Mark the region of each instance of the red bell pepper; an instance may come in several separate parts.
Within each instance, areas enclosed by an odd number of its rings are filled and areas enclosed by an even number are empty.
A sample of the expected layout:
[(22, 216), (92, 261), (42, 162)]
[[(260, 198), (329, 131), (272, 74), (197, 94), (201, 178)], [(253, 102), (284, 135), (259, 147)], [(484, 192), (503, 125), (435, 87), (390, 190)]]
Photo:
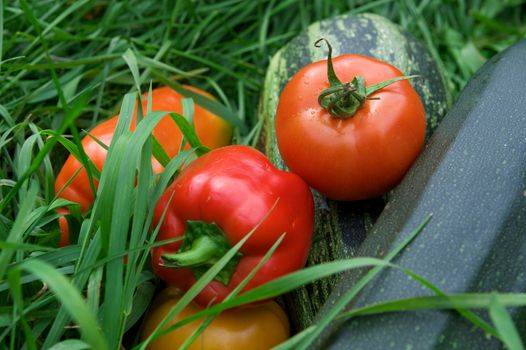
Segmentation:
[(276, 250), (244, 288), (245, 291), (303, 267), (306, 261), (312, 238), (314, 216), (313, 199), (308, 185), (297, 175), (276, 169), (264, 155), (253, 148), (238, 145), (225, 147), (214, 150), (193, 161), (164, 193), (156, 208), (154, 222), (158, 223), (166, 207), (166, 214), (157, 237), (158, 241), (183, 236), (183, 240), (163, 245), (152, 249), (153, 270), (169, 284), (188, 290), (196, 280), (234, 245), (255, 228), (253, 234), (241, 248), (238, 255), (201, 292), (194, 300), (203, 306), (220, 302), (246, 277), (283, 233), (285, 237)]

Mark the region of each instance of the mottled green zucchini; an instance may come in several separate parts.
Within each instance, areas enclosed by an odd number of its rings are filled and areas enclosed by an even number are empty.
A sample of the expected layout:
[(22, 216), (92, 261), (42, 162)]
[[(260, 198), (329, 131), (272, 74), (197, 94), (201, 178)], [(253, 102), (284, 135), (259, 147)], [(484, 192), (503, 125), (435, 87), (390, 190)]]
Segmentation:
[[(285, 168), (277, 147), (275, 132), (275, 114), (280, 94), (288, 80), (302, 67), (314, 61), (326, 59), (327, 50), (313, 47), (318, 38), (325, 38), (331, 42), (334, 56), (349, 53), (354, 53), (372, 57), (393, 64), (406, 75), (418, 75), (422, 77), (410, 81), (423, 101), (427, 116), (427, 135), (429, 136), (445, 113), (447, 105), (447, 93), (442, 76), (433, 59), (426, 49), (411, 36), (396, 25), (381, 16), (369, 14), (343, 15), (312, 24), (303, 32), (278, 51), (271, 60), (267, 73), (263, 92), (260, 103), (260, 117), (264, 123), (262, 138), (265, 152), (274, 164), (281, 169)], [(381, 198), (374, 200), (350, 203), (327, 201), (321, 196), (315, 193), (316, 215), (316, 232), (308, 264), (313, 264), (352, 256), (383, 208), (385, 201)], [(299, 329), (309, 325), (317, 311), (321, 307), (340, 277), (335, 276), (306, 287), (286, 297), (293, 324)]]

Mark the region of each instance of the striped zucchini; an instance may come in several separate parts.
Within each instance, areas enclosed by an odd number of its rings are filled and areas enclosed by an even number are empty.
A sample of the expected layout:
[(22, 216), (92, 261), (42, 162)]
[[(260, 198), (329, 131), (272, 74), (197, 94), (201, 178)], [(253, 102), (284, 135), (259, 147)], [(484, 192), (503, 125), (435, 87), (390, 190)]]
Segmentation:
[[(372, 57), (392, 64), (406, 75), (418, 74), (421, 78), (410, 81), (421, 98), (427, 114), (427, 132), (429, 136), (444, 114), (447, 106), (447, 92), (442, 76), (433, 59), (425, 48), (401, 28), (381, 16), (370, 14), (345, 15), (315, 23), (278, 51), (271, 60), (267, 73), (260, 103), (259, 115), (263, 122), (262, 142), (266, 154), (276, 166), (282, 169), (286, 168), (280, 156), (276, 141), (275, 130), (275, 114), (280, 94), (288, 80), (302, 67), (312, 62), (327, 58), (327, 50), (314, 48), (315, 41), (322, 37), (328, 39), (333, 47), (334, 56), (349, 53), (354, 53)], [(381, 211), (384, 206), (384, 199), (380, 198), (373, 200), (351, 203), (328, 201), (315, 192), (316, 224), (314, 240), (308, 263), (310, 265), (352, 256)], [(298, 329), (302, 329), (311, 323), (312, 319), (331, 292), (332, 288), (339, 280), (340, 276), (334, 276), (301, 289), (285, 297), (293, 325)]]

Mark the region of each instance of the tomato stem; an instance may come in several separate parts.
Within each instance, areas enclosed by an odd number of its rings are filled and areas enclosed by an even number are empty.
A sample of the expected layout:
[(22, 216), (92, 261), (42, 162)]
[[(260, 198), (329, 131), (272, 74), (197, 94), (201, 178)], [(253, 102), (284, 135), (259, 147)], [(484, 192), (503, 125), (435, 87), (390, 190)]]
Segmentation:
[[(223, 256), (231, 247), (226, 237), (221, 229), (214, 223), (209, 223), (198, 221), (188, 221), (186, 230), (184, 234), (183, 244), (177, 253), (167, 254), (162, 255), (163, 266), (171, 268), (191, 268), (197, 280), (201, 276)], [(241, 254), (237, 253), (218, 274), (214, 279), (227, 286), (232, 275), (237, 267)]]
[(332, 48), (328, 40), (321, 38), (315, 42), (315, 47), (320, 48), (322, 40), (328, 45), (327, 73), (330, 87), (322, 91), (318, 98), (318, 102), (322, 108), (326, 109), (333, 117), (345, 119), (353, 116), (364, 104), (366, 100), (375, 100), (380, 98), (371, 98), (368, 96), (379, 90), (398, 81), (411, 79), (419, 76), (418, 75), (404, 76), (397, 77), (366, 87), (365, 82), (363, 77), (359, 76), (354, 77), (351, 82), (342, 83), (335, 73), (332, 60)]

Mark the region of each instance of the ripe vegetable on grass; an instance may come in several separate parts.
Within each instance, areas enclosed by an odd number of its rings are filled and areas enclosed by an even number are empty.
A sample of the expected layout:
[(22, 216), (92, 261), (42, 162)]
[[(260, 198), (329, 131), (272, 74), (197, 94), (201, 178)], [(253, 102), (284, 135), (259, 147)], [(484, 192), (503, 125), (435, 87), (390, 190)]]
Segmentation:
[(327, 41), (329, 48), (328, 59), (310, 64), (300, 70), (288, 83), (281, 94), (276, 114), (276, 133), (279, 150), (288, 167), (303, 178), (312, 187), (329, 198), (339, 200), (359, 200), (377, 197), (388, 191), (398, 183), (416, 158), (424, 144), (426, 128), (425, 110), (417, 93), (399, 70), (387, 63), (368, 57), (351, 54), (344, 55), (331, 59), (332, 49)]
[[(192, 344), (189, 349), (211, 350), (228, 349), (232, 350), (243, 349), (269, 349), (289, 338), (290, 327), (286, 314), (280, 306), (274, 301), (266, 302), (225, 311), (215, 318), (212, 322)], [(169, 287), (164, 290), (154, 299), (152, 307), (146, 317), (141, 339), (145, 340), (182, 297), (182, 291), (173, 287)], [(150, 350), (179, 349), (204, 320), (199, 319), (181, 327), (153, 341), (146, 349)], [(193, 302), (168, 322), (168, 327), (202, 310), (201, 306)]]
[[(55, 193), (59, 192), (78, 170), (75, 177), (62, 192), (59, 197), (79, 204), (82, 211), (88, 209), (94, 201), (94, 194), (91, 189), (87, 172), (73, 155), (70, 155), (57, 176), (55, 183)], [(210, 148), (216, 148), (230, 144), (232, 133), (232, 127), (224, 120), (198, 105), (195, 105), (194, 116), (193, 120), (197, 134), (204, 145)], [(109, 146), (111, 142), (118, 120), (118, 115), (98, 124), (82, 141), (83, 148), (87, 156), (98, 170), (102, 169), (106, 158), (107, 152), (94, 138)], [(182, 135), (176, 123), (167, 115), (157, 124), (153, 131), (154, 136), (162, 146), (167, 154), (171, 158), (177, 154), (181, 145)], [(151, 111), (161, 111), (182, 113), (182, 102), (183, 96), (168, 87), (160, 87), (152, 91), (151, 101), (152, 101)], [(62, 215), (59, 219), (61, 234), (59, 244), (63, 246), (69, 244), (69, 226), (66, 218)], [(155, 173), (161, 172), (164, 168), (152, 157), (153, 169)], [(210, 94), (197, 88), (185, 86), (190, 90), (208, 97), (213, 98)], [(147, 96), (146, 93), (143, 97), (143, 116), (147, 114)], [(66, 208), (59, 208), (59, 213), (67, 215), (70, 211)], [(135, 120), (136, 116), (134, 111), (131, 129), (135, 129)]]
[(286, 234), (278, 247), (242, 290), (248, 290), (283, 275), (302, 268), (306, 261), (312, 238), (313, 224), (313, 200), (309, 187), (298, 175), (275, 169), (263, 154), (253, 148), (238, 145), (225, 147), (211, 151), (195, 160), (182, 171), (175, 181), (165, 192), (157, 205), (154, 217), (154, 224), (158, 223), (166, 207), (166, 213), (157, 237), (160, 241), (183, 236), (183, 242), (179, 241), (157, 247), (152, 250), (154, 271), (164, 280), (185, 290), (189, 289), (199, 277), (224, 255), (229, 248), (237, 243), (253, 230), (252, 234), (240, 249), (238, 256), (232, 259), (213, 281), (208, 284), (194, 300), (204, 306), (222, 301), (256, 266), (267, 252), (281, 236)]

